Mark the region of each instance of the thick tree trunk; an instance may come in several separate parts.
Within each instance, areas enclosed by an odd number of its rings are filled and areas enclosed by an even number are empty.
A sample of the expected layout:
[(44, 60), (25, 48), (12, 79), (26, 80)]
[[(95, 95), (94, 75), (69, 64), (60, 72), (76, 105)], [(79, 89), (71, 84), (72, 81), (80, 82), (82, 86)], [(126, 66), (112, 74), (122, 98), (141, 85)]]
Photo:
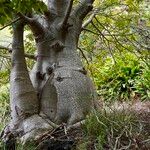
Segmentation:
[(23, 34), (24, 24), (20, 22), (17, 22), (13, 27), (14, 33), (13, 38), (13, 42), (12, 49), (13, 47), (12, 56), (12, 68), (10, 78), (10, 101), (11, 111), (12, 121), (15, 123), (19, 121), (20, 119), (24, 119), (27, 118), (27, 117), (37, 113), (39, 105), (35, 90), (34, 89), (31, 83), (28, 72), (26, 64), (24, 55), (23, 40)]
[[(87, 76), (76, 50), (77, 48), (77, 42), (78, 36), (80, 32), (81, 26), (76, 26), (77, 23), (71, 18), (67, 21), (74, 26), (69, 28), (65, 32), (60, 29), (55, 31), (54, 35), (58, 35), (51, 38), (51, 34), (46, 35), (40, 42), (37, 42), (37, 47), (38, 51), (37, 58), (37, 62), (33, 71), (33, 75), (31, 78), (34, 86), (37, 90), (39, 92), (41, 104), (41, 112), (47, 115), (53, 121), (59, 123), (65, 122), (69, 124), (72, 124), (83, 119), (85, 115), (90, 109), (92, 97), (92, 91), (93, 93), (92, 85), (90, 80)], [(55, 24), (52, 26), (54, 29), (54, 25), (57, 27)]]
[(37, 20), (23, 16), (21, 13), (22, 20), (28, 23), (35, 37), (37, 49), (37, 60), (29, 77), (24, 57), (23, 42), (23, 24), (19, 23), (15, 24), (14, 30), (13, 51), (12, 56), (11, 87), (11, 100), (12, 120), (9, 126), (9, 130), (13, 133), (18, 133), (22, 140), (26, 142), (32, 138), (34, 139), (45, 131), (50, 130), (55, 126), (65, 123), (70, 126), (84, 119), (87, 114), (91, 111), (94, 105), (94, 96), (95, 92), (91, 81), (87, 74), (87, 73), (82, 64), (77, 52), (78, 39), (81, 32), (82, 24), (83, 19), (91, 9), (92, 0), (82, 1), (76, 8), (72, 9), (72, 0), (64, 0), (60, 1), (56, 0), (49, 0), (48, 6), (49, 10), (46, 16), (46, 27), (42, 26)]

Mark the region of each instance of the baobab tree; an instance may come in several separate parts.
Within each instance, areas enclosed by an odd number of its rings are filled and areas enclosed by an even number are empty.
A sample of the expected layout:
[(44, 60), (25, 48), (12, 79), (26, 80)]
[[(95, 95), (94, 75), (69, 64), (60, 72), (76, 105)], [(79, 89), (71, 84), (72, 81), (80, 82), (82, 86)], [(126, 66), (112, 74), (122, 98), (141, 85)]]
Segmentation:
[[(18, 137), (25, 142), (29, 140), (34, 139), (41, 134), (56, 127), (62, 123), (66, 123), (68, 127), (73, 125), (85, 119), (85, 117), (92, 109), (94, 105), (95, 97), (94, 99), (95, 92), (91, 81), (87, 74), (87, 72), (82, 65), (81, 60), (77, 52), (78, 42), (80, 34), (82, 30), (84, 19), (88, 13), (92, 10), (92, 5), (95, 0), (81, 0), (77, 5), (73, 6), (73, 0), (48, 0), (47, 5), (47, 11), (44, 11), (42, 21), (36, 15), (31, 12), (27, 13), (15, 12), (14, 15), (16, 19), (12, 24), (13, 31), (12, 56), (11, 58), (12, 64), (10, 79), (10, 94), (11, 120), (7, 127), (5, 128), (3, 138), (7, 139), (10, 133)], [(29, 26), (35, 39), (37, 51), (36, 62), (31, 72), (28, 71), (25, 59), (23, 34), (25, 25)], [(84, 24), (86, 27), (88, 21)]]

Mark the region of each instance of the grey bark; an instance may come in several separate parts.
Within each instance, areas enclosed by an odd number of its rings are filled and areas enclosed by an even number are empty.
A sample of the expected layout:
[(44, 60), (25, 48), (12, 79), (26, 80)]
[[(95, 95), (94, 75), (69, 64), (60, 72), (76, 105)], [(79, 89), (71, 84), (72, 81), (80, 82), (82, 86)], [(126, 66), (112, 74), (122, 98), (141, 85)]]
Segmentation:
[(37, 113), (38, 109), (38, 101), (35, 90), (32, 85), (30, 80), (29, 75), (26, 64), (25, 59), (23, 43), (23, 34), (24, 24), (20, 22), (17, 22), (13, 27), (14, 35), (13, 33), (12, 58), (12, 68), (10, 78), (11, 87), (10, 88), (10, 100), (11, 114), (13, 122), (15, 122), (21, 119), (22, 118), (26, 119), (25, 118), (34, 114)]
[(19, 14), (23, 21), (27, 22), (31, 29), (35, 38), (37, 50), (37, 60), (30, 74), (30, 79), (28, 73), (24, 56), (23, 43), (23, 24), (15, 24), (14, 31), (13, 49), (12, 56), (11, 86), (10, 92), (11, 96), (12, 122), (11, 126), (19, 122), (17, 129), (15, 128), (9, 129), (12, 131), (21, 130), (24, 132), (20, 137), (25, 141), (29, 139), (34, 138), (44, 131), (62, 123), (67, 123), (67, 125), (72, 125), (84, 119), (87, 114), (91, 111), (94, 105), (94, 97), (95, 91), (93, 87), (92, 82), (88, 76), (82, 64), (77, 52), (78, 42), (79, 36), (81, 32), (82, 24), (83, 20), (92, 7), (93, 0), (82, 1), (78, 6), (72, 9), (72, 2), (68, 0), (48, 0), (48, 6), (49, 12), (46, 13), (46, 21), (47, 26), (45, 27), (34, 18), (27, 17), (20, 13)]

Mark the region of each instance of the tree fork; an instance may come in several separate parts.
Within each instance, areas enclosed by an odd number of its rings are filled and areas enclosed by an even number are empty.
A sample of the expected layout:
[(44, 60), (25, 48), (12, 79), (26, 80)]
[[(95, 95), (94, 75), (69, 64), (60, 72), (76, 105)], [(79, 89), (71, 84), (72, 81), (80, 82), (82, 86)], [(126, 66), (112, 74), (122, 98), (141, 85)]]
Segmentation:
[(38, 19), (34, 17), (32, 18), (28, 18), (30, 17), (26, 16), (19, 12), (20, 13), (17, 13), (18, 16), (25, 22), (26, 22), (27, 25), (28, 23), (34, 35), (36, 41), (41, 41), (39, 40), (43, 39), (44, 36), (46, 31), (44, 30), (47, 30), (43, 27), (44, 26), (40, 24), (37, 20)]

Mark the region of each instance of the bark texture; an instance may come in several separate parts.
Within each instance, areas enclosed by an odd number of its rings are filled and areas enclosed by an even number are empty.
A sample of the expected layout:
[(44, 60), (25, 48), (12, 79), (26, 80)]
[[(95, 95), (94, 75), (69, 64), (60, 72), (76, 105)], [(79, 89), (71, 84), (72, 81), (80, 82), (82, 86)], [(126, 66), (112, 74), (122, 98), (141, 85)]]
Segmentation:
[(45, 131), (50, 130), (56, 126), (65, 123), (70, 126), (84, 119), (86, 115), (90, 112), (94, 104), (94, 97), (95, 93), (92, 82), (88, 76), (86, 71), (83, 66), (77, 52), (78, 41), (82, 26), (83, 20), (90, 10), (91, 12), (93, 0), (83, 0), (75, 7), (73, 7), (73, 0), (48, 0), (48, 12), (45, 13), (45, 18), (46, 26), (42, 25), (37, 19), (27, 17), (20, 13), (18, 14), (22, 19), (22, 21), (27, 23), (31, 29), (35, 38), (37, 50), (37, 60), (30, 74), (30, 78), (26, 65), (23, 44), (23, 37), (24, 23), (20, 22), (14, 24), (13, 49), (12, 56), (11, 87), (10, 91), (11, 97), (10, 102), (11, 100), (12, 120), (9, 126), (9, 130), (14, 133), (19, 133), (20, 138), (25, 142), (32, 138), (34, 139)]

